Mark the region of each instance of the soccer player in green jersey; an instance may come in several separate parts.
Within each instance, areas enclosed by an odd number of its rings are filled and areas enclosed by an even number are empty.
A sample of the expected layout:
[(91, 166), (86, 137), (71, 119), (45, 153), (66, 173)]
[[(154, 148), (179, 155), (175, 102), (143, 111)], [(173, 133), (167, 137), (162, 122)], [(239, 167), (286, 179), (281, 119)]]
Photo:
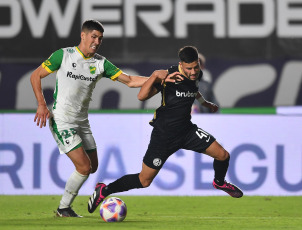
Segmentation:
[[(124, 73), (104, 57), (96, 53), (102, 42), (104, 30), (103, 25), (99, 22), (95, 20), (88, 20), (83, 23), (81, 33), (81, 40), (79, 46), (63, 48), (56, 51), (33, 72), (31, 76), (31, 82), (38, 104), (37, 111), (34, 120), (40, 128), (45, 127), (49, 118), (49, 126), (61, 154), (66, 154), (74, 164), (75, 170), (70, 176), (65, 185), (65, 190), (57, 210), (57, 216), (64, 217), (81, 217), (72, 210), (71, 205), (77, 195), (79, 190), (90, 174), (96, 172), (98, 166), (97, 147), (89, 125), (88, 114), (89, 104), (91, 100), (92, 92), (95, 87), (97, 82), (102, 78), (106, 78), (126, 84), (129, 87), (141, 87), (148, 78), (140, 76), (131, 76)], [(56, 71), (56, 85), (54, 93), (54, 102), (51, 113), (47, 107), (43, 93), (41, 83), (41, 79)], [(167, 76), (166, 70), (158, 70), (151, 74), (163, 78)]]

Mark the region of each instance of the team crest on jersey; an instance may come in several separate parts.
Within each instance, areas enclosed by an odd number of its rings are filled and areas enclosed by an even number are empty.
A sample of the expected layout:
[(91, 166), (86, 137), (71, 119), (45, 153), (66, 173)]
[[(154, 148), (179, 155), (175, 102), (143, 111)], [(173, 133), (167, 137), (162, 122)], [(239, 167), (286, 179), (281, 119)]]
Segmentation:
[(89, 69), (90, 67), (90, 72), (91, 74), (95, 74), (96, 68), (95, 66), (90, 66)]
[(66, 50), (70, 53), (74, 53), (75, 52), (74, 49), (67, 48), (69, 49)]
[(153, 161), (153, 165), (157, 167), (161, 165), (162, 164), (162, 160), (159, 158), (155, 158)]

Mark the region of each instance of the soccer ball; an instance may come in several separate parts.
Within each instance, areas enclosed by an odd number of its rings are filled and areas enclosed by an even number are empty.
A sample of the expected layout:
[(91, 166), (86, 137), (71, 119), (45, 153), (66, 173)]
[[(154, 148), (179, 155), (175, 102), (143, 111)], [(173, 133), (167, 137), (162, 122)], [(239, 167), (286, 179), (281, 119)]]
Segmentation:
[(111, 197), (106, 199), (102, 202), (102, 203), (100, 207), (100, 215), (105, 222), (120, 222), (124, 220), (127, 214), (127, 209), (126, 204), (119, 198), (115, 197)]

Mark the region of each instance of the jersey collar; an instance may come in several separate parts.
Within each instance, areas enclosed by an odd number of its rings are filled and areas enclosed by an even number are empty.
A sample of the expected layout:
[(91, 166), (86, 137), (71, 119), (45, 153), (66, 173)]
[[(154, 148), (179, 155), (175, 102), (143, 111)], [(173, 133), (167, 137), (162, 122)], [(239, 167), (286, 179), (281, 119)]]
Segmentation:
[(179, 72), (185, 77), (188, 79), (188, 78), (184, 72), (180, 64), (179, 63), (178, 68)]
[(90, 57), (86, 57), (78, 47), (77, 45), (76, 48), (76, 49), (85, 60), (92, 58), (94, 56)]

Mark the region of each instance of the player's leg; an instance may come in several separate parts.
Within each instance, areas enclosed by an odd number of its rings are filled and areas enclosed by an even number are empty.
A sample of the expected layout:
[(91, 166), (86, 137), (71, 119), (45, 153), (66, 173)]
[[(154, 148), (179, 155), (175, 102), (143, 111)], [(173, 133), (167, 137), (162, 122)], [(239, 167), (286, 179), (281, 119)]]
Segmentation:
[(169, 155), (168, 153), (165, 157), (164, 150), (165, 149), (163, 138), (161, 138), (159, 133), (155, 130), (153, 130), (148, 148), (143, 160), (142, 169), (140, 173), (134, 174), (129, 174), (122, 177), (111, 183), (107, 186), (103, 183), (98, 183), (95, 188), (94, 192), (89, 199), (88, 204), (88, 210), (90, 213), (94, 212), (97, 207), (105, 198), (107, 196), (114, 193), (126, 191), (137, 188), (141, 188), (148, 187), (156, 176), (166, 160)]
[(96, 172), (98, 167), (98, 159), (97, 150), (95, 149), (93, 150), (86, 150), (86, 152), (90, 160), (91, 167), (91, 171), (90, 173), (92, 174)]
[(230, 157), (229, 153), (221, 146), (211, 134), (199, 128), (194, 124), (187, 133), (185, 139), (185, 143), (183, 147), (185, 149), (192, 150), (200, 153), (204, 153), (214, 158), (213, 166), (215, 173), (213, 184), (214, 188), (223, 190), (233, 197), (239, 198), (243, 195), (242, 191), (237, 187), (225, 181), (225, 177), (228, 169)]
[(83, 175), (89, 175), (91, 171), (91, 163), (87, 153), (86, 152), (83, 148), (82, 146), (78, 148), (73, 150), (66, 154), (71, 160), (73, 163), (75, 167), (76, 171)]
[(216, 183), (222, 185), (228, 169), (230, 157), (229, 153), (216, 141), (215, 141), (203, 152), (206, 154), (214, 158), (213, 167), (215, 172), (214, 179)]
[(159, 170), (153, 169), (147, 166), (143, 163), (142, 169), (140, 173), (134, 174), (129, 174), (125, 175), (113, 182), (107, 185), (107, 186), (103, 183), (99, 183), (97, 184), (94, 192), (90, 198), (88, 202), (88, 211), (91, 213), (95, 211), (95, 210), (98, 206), (105, 198), (111, 194), (136, 189), (148, 187), (156, 176), (158, 174)]
[(138, 174), (130, 174), (126, 175), (107, 185), (102, 191), (102, 195), (105, 197), (111, 194), (115, 193), (122, 192), (137, 188), (144, 188), (150, 186), (153, 180), (156, 176), (158, 174), (159, 170), (153, 169), (142, 163), (142, 169), (140, 173)]
[(150, 186), (157, 174), (158, 174), (159, 170), (160, 169), (155, 169), (148, 167), (143, 161), (142, 166), (142, 170), (139, 175), (139, 179), (142, 186), (143, 187), (145, 188)]
[(215, 174), (214, 176), (213, 185), (214, 188), (219, 189), (226, 192), (231, 196), (235, 198), (239, 198), (243, 196), (243, 192), (235, 185), (225, 181), (225, 177), (229, 166), (230, 156), (228, 152), (216, 141), (215, 141), (205, 150), (205, 154), (206, 154), (214, 158), (213, 166)]
[(90, 160), (83, 148), (84, 147), (80, 147), (78, 148), (73, 150), (66, 154), (71, 160), (75, 167), (75, 171), (71, 174), (66, 183), (64, 193), (61, 199), (59, 207), (57, 211), (58, 216), (71, 217), (81, 217), (75, 213), (70, 207), (77, 195), (84, 182), (88, 179), (90, 172), (91, 168), (90, 164)]
[(51, 118), (49, 122), (49, 126), (54, 138), (58, 145), (59, 150), (61, 154), (66, 154), (71, 160), (75, 166), (75, 171), (71, 174), (66, 183), (64, 193), (60, 202), (60, 204), (57, 210), (57, 215), (64, 217), (80, 217), (70, 207), (77, 194), (79, 190), (82, 185), (87, 179), (91, 170), (90, 161), (87, 155), (82, 146), (82, 140), (78, 133), (80, 128), (74, 124), (70, 124)]
[[(98, 167), (98, 159), (96, 145), (94, 138), (90, 129), (89, 123), (88, 123), (81, 126), (76, 135), (81, 135), (81, 142), (80, 146), (73, 149), (66, 154), (70, 158), (74, 165), (76, 170), (70, 176), (66, 183), (65, 190), (63, 196), (61, 200), (59, 209), (67, 207), (70, 211), (70, 206), (77, 195), (79, 190), (87, 179), (90, 173), (94, 173)], [(84, 148), (87, 149), (89, 150), (84, 150)]]
[(86, 123), (81, 125), (80, 134), (82, 141), (83, 147), (85, 150), (90, 160), (91, 168), (90, 174), (91, 172), (91, 174), (96, 172), (98, 167), (98, 157), (96, 143), (91, 131), (89, 122)]

